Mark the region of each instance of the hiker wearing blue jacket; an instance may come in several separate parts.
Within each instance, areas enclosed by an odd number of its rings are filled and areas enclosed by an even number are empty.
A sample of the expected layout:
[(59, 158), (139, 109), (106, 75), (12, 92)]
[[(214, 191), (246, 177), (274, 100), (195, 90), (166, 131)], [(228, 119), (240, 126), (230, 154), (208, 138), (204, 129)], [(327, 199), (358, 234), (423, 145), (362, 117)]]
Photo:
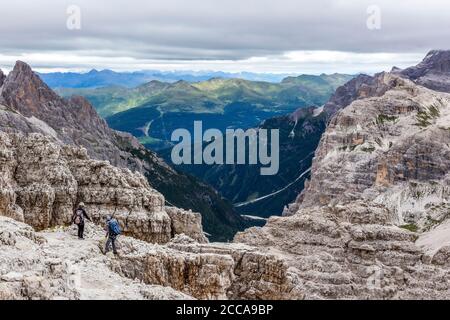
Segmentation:
[(110, 247), (112, 246), (113, 252), (116, 256), (117, 255), (116, 242), (117, 236), (121, 234), (120, 226), (117, 220), (108, 215), (106, 218), (106, 223), (107, 235), (106, 233), (107, 240), (104, 253), (105, 254), (110, 251)]

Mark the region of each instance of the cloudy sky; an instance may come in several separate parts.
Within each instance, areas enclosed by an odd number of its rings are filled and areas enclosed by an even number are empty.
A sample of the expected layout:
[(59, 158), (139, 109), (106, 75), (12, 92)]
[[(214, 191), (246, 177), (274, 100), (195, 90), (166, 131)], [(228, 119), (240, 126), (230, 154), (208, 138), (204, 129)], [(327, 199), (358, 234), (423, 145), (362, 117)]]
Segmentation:
[[(289, 73), (376, 72), (389, 69), (394, 65), (403, 67), (415, 64), (431, 49), (450, 49), (450, 0), (319, 0), (311, 1), (289, 0), (72, 0), (24, 0), (2, 1), (0, 23), (0, 67), (9, 70), (16, 59), (24, 60), (40, 71), (62, 70), (84, 71), (94, 68), (100, 69), (127, 70), (157, 69), (164, 70), (211, 70)], [(73, 4), (80, 9), (80, 29), (68, 28), (68, 19), (70, 27), (77, 26), (76, 14), (68, 14), (68, 9)]]

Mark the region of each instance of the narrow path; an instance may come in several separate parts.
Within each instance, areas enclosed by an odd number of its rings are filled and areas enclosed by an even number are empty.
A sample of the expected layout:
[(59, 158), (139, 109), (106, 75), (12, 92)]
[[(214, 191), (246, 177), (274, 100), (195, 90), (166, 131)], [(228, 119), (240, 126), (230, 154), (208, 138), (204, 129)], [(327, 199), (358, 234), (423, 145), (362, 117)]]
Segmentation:
[(65, 267), (69, 269), (72, 274), (70, 280), (82, 300), (120, 300), (129, 299), (138, 300), (151, 298), (164, 299), (171, 298), (172, 289), (159, 286), (146, 285), (134, 280), (126, 278), (111, 270), (109, 266), (114, 262), (115, 257), (109, 254), (106, 256), (102, 254), (99, 246), (104, 236), (103, 232), (91, 224), (87, 224), (86, 240), (79, 240), (75, 235), (75, 230), (71, 228), (59, 229), (42, 233), (48, 242), (42, 248), (46, 256), (62, 262)]
[(308, 173), (311, 171), (311, 168), (310, 168), (305, 171), (298, 177), (292, 182), (287, 185), (281, 189), (279, 189), (279, 190), (269, 194), (250, 201), (245, 202), (233, 205), (235, 206), (233, 207), (241, 207), (246, 206), (250, 204), (255, 203), (260, 201), (271, 197), (280, 193), (284, 191), (294, 184), (302, 178)]

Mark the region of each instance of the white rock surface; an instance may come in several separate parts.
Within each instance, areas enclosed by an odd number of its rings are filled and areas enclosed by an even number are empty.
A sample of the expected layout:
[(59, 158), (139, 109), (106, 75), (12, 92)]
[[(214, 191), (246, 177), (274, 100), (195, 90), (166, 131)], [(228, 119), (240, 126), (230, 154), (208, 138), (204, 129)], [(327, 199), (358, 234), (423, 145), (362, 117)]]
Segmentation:
[(146, 285), (140, 282), (123, 277), (112, 271), (108, 266), (116, 258), (103, 255), (98, 246), (99, 240), (103, 234), (97, 227), (91, 224), (87, 226), (87, 239), (83, 241), (76, 238), (76, 230), (69, 228), (55, 228), (54, 230), (36, 233), (28, 225), (0, 216), (0, 249), (2, 253), (0, 257), (0, 299), (83, 299), (87, 300), (106, 299), (192, 299), (190, 297), (167, 287), (152, 285)]
[[(271, 218), (265, 227), (246, 230), (235, 237), (235, 241), (259, 247), (262, 252), (278, 252), (285, 257), (291, 272), (297, 276), (299, 296), (314, 299), (450, 299), (450, 250), (447, 223), (437, 226), (450, 217), (450, 95), (418, 86), (411, 81), (392, 74), (383, 73), (356, 89), (358, 99), (337, 113), (331, 120), (316, 152), (310, 180), (302, 195), (284, 212), (291, 217)], [(399, 227), (406, 225), (420, 232), (430, 230), (422, 236)]]
[(103, 255), (102, 250), (105, 242), (104, 231), (96, 225), (89, 223), (86, 230), (86, 240), (78, 240), (75, 227), (58, 227), (40, 232), (34, 232), (30, 226), (5, 217), (0, 217), (0, 299), (84, 299), (88, 300), (103, 299), (222, 299), (235, 298), (258, 299), (288, 299), (295, 288), (289, 272), (282, 258), (275, 255), (261, 253), (255, 248), (249, 246), (236, 244), (200, 244), (184, 235), (180, 235), (167, 245), (152, 244), (122, 235), (119, 239), (119, 256)]

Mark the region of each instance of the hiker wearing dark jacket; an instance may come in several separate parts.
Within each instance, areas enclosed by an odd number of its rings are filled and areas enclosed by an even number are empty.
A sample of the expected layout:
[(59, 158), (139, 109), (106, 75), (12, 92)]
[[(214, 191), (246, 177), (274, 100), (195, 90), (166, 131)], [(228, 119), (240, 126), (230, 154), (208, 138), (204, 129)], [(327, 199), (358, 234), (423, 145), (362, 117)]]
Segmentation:
[(121, 232), (119, 224), (117, 220), (108, 215), (106, 218), (106, 227), (107, 233), (106, 235), (107, 239), (105, 247), (104, 254), (108, 253), (110, 249), (111, 245), (112, 246), (113, 252), (116, 256), (117, 255), (116, 242), (117, 237), (120, 233)]
[(72, 222), (77, 225), (78, 229), (78, 238), (80, 239), (84, 239), (84, 235), (85, 219), (87, 219), (90, 221), (92, 221), (87, 214), (84, 203), (80, 203), (74, 213), (72, 217)]

